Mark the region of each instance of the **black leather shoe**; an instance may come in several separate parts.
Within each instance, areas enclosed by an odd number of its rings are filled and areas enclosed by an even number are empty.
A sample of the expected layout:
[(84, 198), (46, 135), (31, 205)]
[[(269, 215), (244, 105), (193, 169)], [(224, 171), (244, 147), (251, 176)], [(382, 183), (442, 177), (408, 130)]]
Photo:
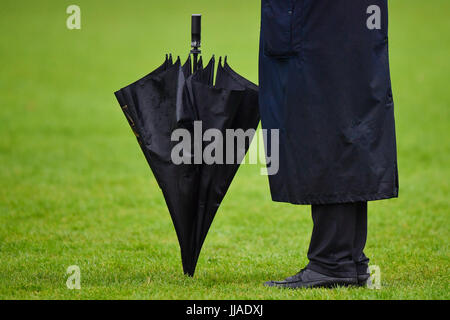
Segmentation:
[(294, 288), (313, 288), (324, 287), (329, 288), (339, 286), (345, 286), (358, 285), (358, 279), (355, 277), (344, 278), (336, 277), (331, 277), (314, 271), (309, 269), (305, 268), (295, 275), (287, 278), (282, 281), (269, 281), (264, 283), (265, 286), (273, 287)]
[(370, 274), (368, 273), (364, 274), (358, 274), (357, 276), (358, 286), (366, 286), (370, 281)]

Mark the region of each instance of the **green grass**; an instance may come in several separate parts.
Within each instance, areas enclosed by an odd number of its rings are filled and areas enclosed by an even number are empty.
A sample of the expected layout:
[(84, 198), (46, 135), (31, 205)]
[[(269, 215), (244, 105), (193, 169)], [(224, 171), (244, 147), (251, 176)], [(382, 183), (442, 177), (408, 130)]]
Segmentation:
[[(0, 299), (364, 299), (449, 299), (449, 194), (450, 166), (449, 109), (450, 105), (449, 74), (450, 43), (446, 39), (450, 31), (450, 1), (390, 0), (390, 52), (397, 127), (400, 177), (400, 199), (369, 203), (369, 234), (366, 253), (382, 271), (382, 289), (351, 288), (302, 290), (296, 291), (262, 287), (262, 281), (291, 275), (304, 265), (312, 225), (308, 206), (297, 206), (271, 202), (266, 177), (259, 175), (259, 166), (242, 166), (218, 213), (205, 243), (194, 278), (183, 277), (176, 236), (161, 193), (112, 92), (159, 66), (167, 51), (186, 58), (189, 47), (190, 13), (203, 13), (203, 49), (205, 54), (229, 55), (230, 65), (257, 83), (259, 20), (259, 1), (48, 1), (3, 1), (0, 13), (0, 94), (2, 106), (0, 112)], [(65, 28), (66, 6), (75, 2), (82, 11), (82, 30), (70, 31)], [(70, 264), (81, 267), (81, 290), (67, 290), (65, 270)]]

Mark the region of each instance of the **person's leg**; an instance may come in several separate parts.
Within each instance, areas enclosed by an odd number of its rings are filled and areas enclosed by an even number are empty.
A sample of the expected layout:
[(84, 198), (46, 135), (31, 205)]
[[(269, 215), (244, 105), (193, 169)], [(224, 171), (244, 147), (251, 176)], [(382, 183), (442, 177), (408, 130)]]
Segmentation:
[(353, 248), (353, 259), (355, 263), (358, 276), (358, 280), (363, 284), (369, 277), (368, 268), (369, 258), (364, 254), (364, 250), (366, 242), (367, 236), (367, 202), (360, 202), (358, 208), (358, 212), (356, 218), (356, 227), (354, 243)]
[(282, 281), (269, 281), (264, 284), (268, 286), (274, 286), (295, 288), (314, 287), (327, 287), (339, 285), (352, 285), (363, 284), (367, 279), (360, 279), (361, 275), (366, 273), (368, 260), (363, 251), (365, 245), (367, 232), (367, 202), (319, 205), (312, 205), (312, 216), (314, 225), (308, 255), (310, 261), (308, 266), (295, 275), (287, 278)]
[(314, 224), (308, 254), (309, 263), (307, 268), (326, 275), (334, 277), (357, 277), (357, 270), (353, 255), (358, 255), (359, 250), (354, 250), (354, 242), (362, 243), (363, 231), (357, 230), (358, 219), (361, 203), (345, 203), (338, 204), (312, 205), (312, 218)]

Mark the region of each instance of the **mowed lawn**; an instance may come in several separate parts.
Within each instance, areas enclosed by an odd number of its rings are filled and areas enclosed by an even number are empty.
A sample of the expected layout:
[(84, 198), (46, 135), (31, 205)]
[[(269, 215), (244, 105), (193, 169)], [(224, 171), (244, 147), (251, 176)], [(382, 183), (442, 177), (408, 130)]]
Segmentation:
[[(257, 82), (259, 22), (259, 1), (86, 1), (22, 1), (2, 0), (0, 17), (0, 299), (446, 299), (450, 298), (449, 211), (450, 153), (449, 123), (450, 93), (449, 87), (450, 25), (448, 0), (390, 0), (390, 49), (397, 129), (400, 179), (400, 199), (369, 203), (369, 232), (366, 253), (381, 270), (382, 289), (357, 288), (285, 290), (262, 287), (264, 280), (283, 278), (296, 272), (307, 263), (306, 255), (312, 226), (309, 207), (275, 203), (270, 198), (267, 177), (259, 175), (260, 167), (247, 165), (241, 167), (216, 217), (205, 243), (194, 278), (183, 276), (177, 239), (163, 197), (113, 94), (118, 89), (146, 74), (159, 65), (167, 51), (186, 59), (190, 43), (190, 13), (203, 13), (203, 51), (207, 59), (211, 54), (228, 55), (231, 66), (253, 81)], [(66, 29), (66, 6), (77, 3), (81, 8), (82, 30)], [(66, 268), (77, 264), (81, 270), (81, 291), (66, 288)]]

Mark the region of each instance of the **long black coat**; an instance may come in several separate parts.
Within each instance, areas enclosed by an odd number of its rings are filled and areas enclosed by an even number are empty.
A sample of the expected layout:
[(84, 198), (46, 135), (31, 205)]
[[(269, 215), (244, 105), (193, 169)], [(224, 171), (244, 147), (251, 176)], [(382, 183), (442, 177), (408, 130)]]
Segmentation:
[[(263, 129), (280, 129), (279, 148), (279, 172), (269, 177), (272, 200), (299, 204), (322, 204), (351, 202), (384, 199), (398, 196), (398, 179), (394, 115), (388, 56), (388, 35), (387, 0), (262, 0), (262, 13), (259, 72), (259, 99)], [(270, 140), (265, 149), (270, 152), (272, 147)]]

